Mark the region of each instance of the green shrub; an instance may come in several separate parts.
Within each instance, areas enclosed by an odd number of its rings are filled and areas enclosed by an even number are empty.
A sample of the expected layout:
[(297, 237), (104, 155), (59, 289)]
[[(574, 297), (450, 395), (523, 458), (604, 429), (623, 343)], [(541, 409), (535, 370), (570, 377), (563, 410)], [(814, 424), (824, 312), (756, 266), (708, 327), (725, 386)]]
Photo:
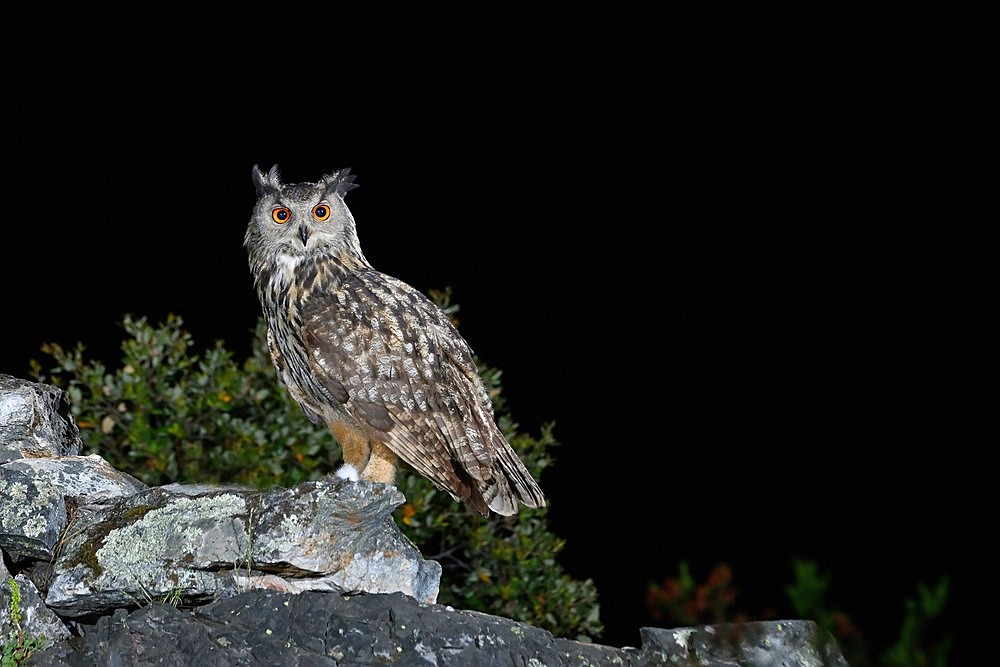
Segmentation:
[(922, 582), (917, 585), (917, 596), (908, 598), (904, 602), (905, 615), (897, 641), (883, 653), (883, 663), (889, 667), (946, 667), (953, 640), (950, 634), (945, 634), (933, 626), (943, 617), (948, 595), (950, 579), (946, 576), (942, 576), (933, 588)]
[[(121, 324), (128, 336), (123, 342), (120, 364), (113, 368), (86, 358), (82, 342), (70, 350), (49, 342), (41, 348), (55, 362), (48, 370), (32, 360), (32, 374), (39, 380), (67, 390), (87, 452), (100, 454), (111, 464), (153, 486), (171, 483), (240, 483), (262, 488), (291, 486), (329, 474), (339, 465), (340, 448), (327, 430), (311, 424), (277, 379), (268, 353), (263, 320), (258, 320), (251, 355), (239, 362), (220, 340), (199, 354), (180, 317), (172, 315), (155, 327), (144, 318), (124, 317)], [(556, 559), (565, 543), (547, 530), (546, 510), (525, 509), (515, 516), (484, 518), (461, 506), (416, 473), (401, 472), (396, 483), (408, 500), (396, 513), (397, 523), (425, 556), (443, 564), (439, 603), (505, 616), (547, 629), (557, 636), (589, 640), (603, 633), (593, 580), (577, 581), (566, 575)], [(521, 433), (507, 412), (501, 392), (500, 371), (480, 364), (481, 374), (494, 401), (499, 424), (536, 480), (552, 462), (549, 451), (558, 444), (548, 423), (537, 438)], [(447, 291), (431, 294), (450, 315), (456, 311)]]
[(152, 486), (176, 482), (241, 483), (263, 488), (279, 485), (288, 486), (319, 477), (329, 469), (339, 454), (329, 434), (313, 427), (275, 378), (263, 337), (263, 323), (259, 321), (252, 355), (239, 364), (220, 341), (199, 355), (193, 349), (193, 340), (180, 317), (170, 315), (165, 323), (153, 328), (145, 319), (125, 316), (122, 325), (129, 337), (123, 340), (121, 364), (112, 370), (101, 362), (85, 360), (82, 342), (69, 351), (52, 342), (41, 347), (56, 363), (44, 374), (39, 363), (32, 361), (32, 373), (40, 380), (67, 390), (86, 448)]

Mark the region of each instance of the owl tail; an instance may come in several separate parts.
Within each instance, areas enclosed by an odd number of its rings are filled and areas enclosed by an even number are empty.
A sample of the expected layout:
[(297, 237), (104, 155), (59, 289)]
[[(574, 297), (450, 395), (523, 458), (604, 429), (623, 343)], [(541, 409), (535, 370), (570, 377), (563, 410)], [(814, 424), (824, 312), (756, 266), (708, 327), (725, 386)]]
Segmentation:
[(538, 508), (546, 506), (546, 499), (542, 491), (517, 455), (505, 441), (498, 449), (497, 465), (493, 477), (482, 490), (482, 501), (494, 512), (503, 516), (509, 516), (518, 513), (519, 503), (531, 508)]

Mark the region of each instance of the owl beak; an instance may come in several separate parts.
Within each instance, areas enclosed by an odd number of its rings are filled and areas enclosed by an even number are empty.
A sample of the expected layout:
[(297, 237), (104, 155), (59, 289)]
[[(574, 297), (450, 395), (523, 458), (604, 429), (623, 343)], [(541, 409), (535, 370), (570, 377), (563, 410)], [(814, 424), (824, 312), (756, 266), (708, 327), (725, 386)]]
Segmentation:
[(303, 246), (306, 246), (309, 236), (309, 230), (306, 225), (301, 225), (299, 231), (299, 238), (301, 239)]

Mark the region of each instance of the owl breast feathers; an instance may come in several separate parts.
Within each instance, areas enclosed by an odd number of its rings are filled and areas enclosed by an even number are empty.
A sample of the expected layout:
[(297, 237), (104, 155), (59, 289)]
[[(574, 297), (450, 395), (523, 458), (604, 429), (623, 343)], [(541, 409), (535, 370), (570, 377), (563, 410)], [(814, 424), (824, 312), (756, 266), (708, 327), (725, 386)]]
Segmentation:
[(545, 506), (544, 494), (496, 425), (491, 401), (474, 363), (472, 350), (441, 310), (431, 300), (410, 285), (373, 269), (361, 251), (353, 217), (343, 198), (355, 185), (348, 169), (335, 172), (314, 183), (282, 184), (276, 165), (265, 174), (254, 165), (252, 175), (258, 197), (245, 237), (250, 266), (267, 325), (269, 347), (278, 375), (313, 423), (326, 425), (343, 448), (344, 462), (337, 476), (393, 484), (400, 459), (441, 489), (485, 516), (491, 511), (504, 516), (516, 513), (520, 504), (535, 508)]

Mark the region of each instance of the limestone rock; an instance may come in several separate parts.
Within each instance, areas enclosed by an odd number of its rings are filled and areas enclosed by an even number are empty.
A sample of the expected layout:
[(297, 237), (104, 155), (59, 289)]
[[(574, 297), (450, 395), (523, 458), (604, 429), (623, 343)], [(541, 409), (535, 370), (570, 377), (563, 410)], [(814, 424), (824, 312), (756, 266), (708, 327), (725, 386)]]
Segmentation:
[(116, 608), (161, 601), (194, 604), (258, 587), (290, 591), (323, 590), (343, 592), (402, 592), (424, 602), (436, 601), (441, 571), (439, 563), (424, 560), (414, 545), (400, 532), (390, 513), (405, 500), (395, 487), (372, 483), (337, 480), (304, 483), (292, 488), (265, 492), (239, 487), (176, 484), (148, 489), (78, 518), (69, 528), (54, 565), (45, 603), (65, 618), (87, 618), (109, 613)]
[(31, 473), (0, 466), (0, 547), (16, 563), (29, 558), (40, 560), (52, 559), (55, 547), (67, 523), (67, 513), (64, 497), (58, 488), (46, 479), (36, 477)]
[(104, 503), (112, 499), (129, 496), (148, 488), (146, 484), (126, 473), (117, 470), (99, 455), (94, 454), (87, 456), (66, 456), (47, 458), (27, 458), (15, 460), (3, 465), (3, 469), (23, 472), (35, 480), (43, 480), (56, 487), (63, 496), (73, 498), (77, 505), (88, 505), (96, 503)]
[(0, 466), (0, 544), (15, 562), (27, 558), (50, 560), (54, 557), (57, 543), (66, 528), (70, 515), (91, 504), (130, 495), (148, 487), (133, 477), (114, 469), (99, 455), (41, 458), (18, 458)]
[(51, 385), (41, 384), (19, 379), (5, 374), (0, 374), (0, 463), (16, 458), (46, 456), (72, 456), (80, 453), (82, 443), (76, 422), (71, 412), (68, 398), (64, 391)]

